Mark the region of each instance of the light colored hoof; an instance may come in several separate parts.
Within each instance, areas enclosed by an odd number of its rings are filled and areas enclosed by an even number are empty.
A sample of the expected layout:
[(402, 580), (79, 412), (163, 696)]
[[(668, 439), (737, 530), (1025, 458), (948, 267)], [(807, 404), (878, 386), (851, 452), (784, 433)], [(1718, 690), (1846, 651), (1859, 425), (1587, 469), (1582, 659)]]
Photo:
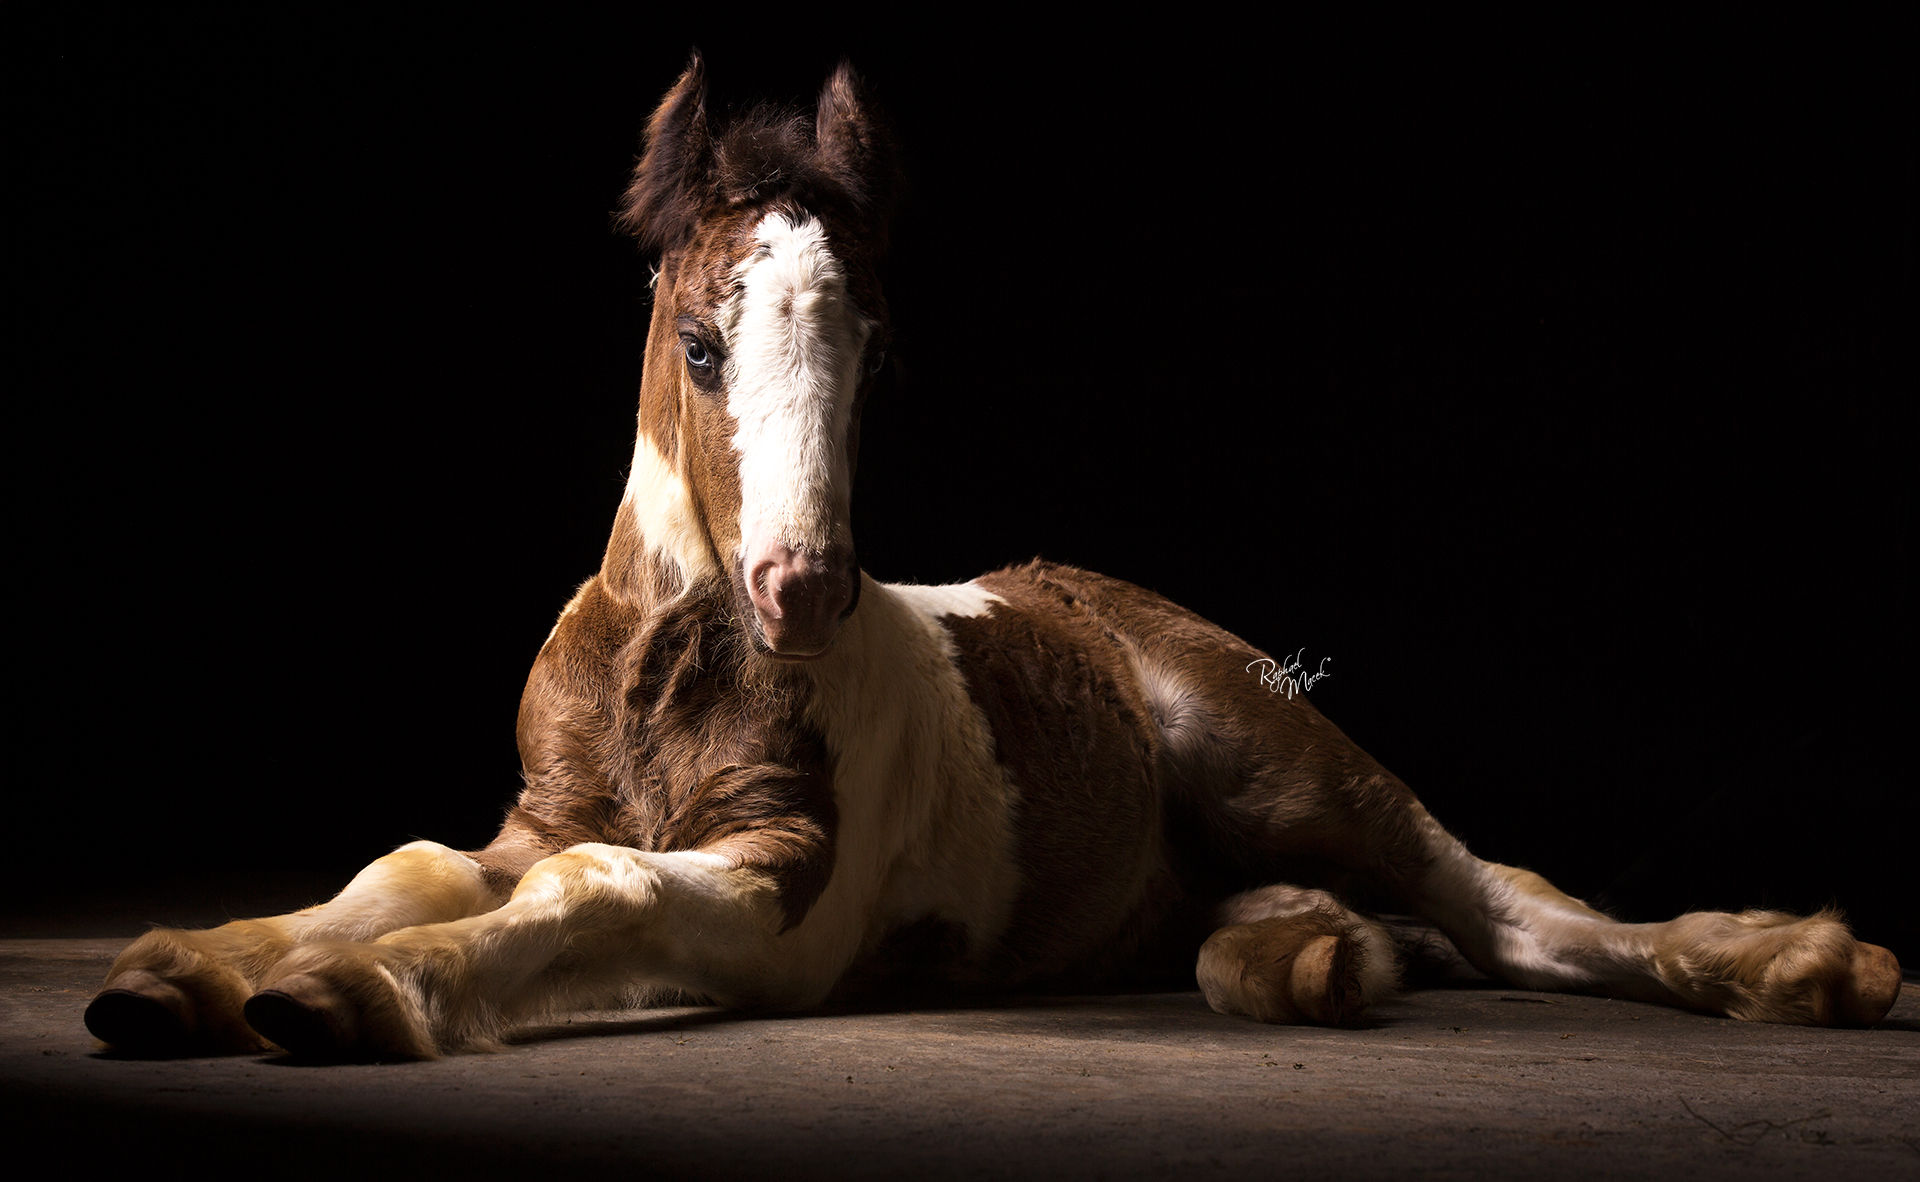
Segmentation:
[(1339, 1025), (1354, 1021), (1369, 1004), (1368, 975), (1363, 964), (1366, 955), (1357, 932), (1336, 920), (1312, 914), (1233, 925), (1216, 932), (1201, 948), (1195, 976), (1209, 1005), (1218, 1012), (1245, 1016), (1264, 1022)]
[(1339, 1025), (1357, 1016), (1365, 1007), (1358, 974), (1353, 971), (1350, 944), (1339, 936), (1327, 935), (1310, 941), (1295, 957), (1289, 977), (1289, 996), (1304, 1020), (1320, 1024)]
[(1834, 1019), (1837, 1025), (1871, 1026), (1883, 1019), (1898, 997), (1902, 985), (1900, 964), (1890, 949), (1862, 942), (1856, 944), (1847, 979), (1837, 992), (1834, 1002)]

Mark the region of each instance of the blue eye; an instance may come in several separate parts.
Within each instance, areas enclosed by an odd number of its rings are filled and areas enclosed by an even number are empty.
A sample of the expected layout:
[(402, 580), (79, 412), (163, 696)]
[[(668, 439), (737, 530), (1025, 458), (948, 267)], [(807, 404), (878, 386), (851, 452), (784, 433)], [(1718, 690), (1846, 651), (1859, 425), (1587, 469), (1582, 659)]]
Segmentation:
[(712, 392), (718, 388), (720, 377), (718, 367), (718, 358), (714, 350), (710, 349), (701, 337), (690, 332), (683, 332), (681, 339), (688, 375), (696, 386), (703, 391)]

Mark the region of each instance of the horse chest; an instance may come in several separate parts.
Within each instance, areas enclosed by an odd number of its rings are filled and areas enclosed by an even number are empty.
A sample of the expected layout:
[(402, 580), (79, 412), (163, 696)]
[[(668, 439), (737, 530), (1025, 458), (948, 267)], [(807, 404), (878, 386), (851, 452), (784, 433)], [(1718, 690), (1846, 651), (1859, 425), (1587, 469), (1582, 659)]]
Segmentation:
[(936, 922), (964, 929), (972, 959), (1021, 975), (1044, 973), (1107, 940), (1137, 912), (1160, 864), (1157, 786), (1153, 777), (1153, 744), (1132, 701), (1125, 672), (1101, 645), (1059, 630), (1054, 620), (974, 583), (950, 588), (876, 587), (864, 603), (844, 666), (820, 669), (811, 711), (835, 756), (836, 796), (842, 806), (835, 878), (870, 876), (876, 915), (875, 937)]

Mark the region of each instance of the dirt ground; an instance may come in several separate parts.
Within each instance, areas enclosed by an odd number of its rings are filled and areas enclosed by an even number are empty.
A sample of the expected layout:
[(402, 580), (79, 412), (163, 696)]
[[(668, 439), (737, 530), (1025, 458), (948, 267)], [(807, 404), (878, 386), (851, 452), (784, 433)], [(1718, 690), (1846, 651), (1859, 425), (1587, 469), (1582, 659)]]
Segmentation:
[(1377, 1008), (1361, 1029), (1277, 1028), (1213, 1015), (1195, 992), (1017, 1000), (988, 1007), (748, 1018), (695, 1008), (589, 1014), (524, 1031), (506, 1051), (397, 1066), (300, 1066), (275, 1055), (145, 1061), (112, 1058), (85, 1032), (80, 1015), (123, 937), (0, 939), (0, 1104), (16, 1160), (33, 1160), (38, 1147), (104, 1167), (311, 1178), (415, 1166), (474, 1178), (601, 1164), (657, 1177), (918, 1178), (1350, 1177), (1920, 1178), (1920, 988), (1911, 977), (1891, 1016), (1877, 1029), (1834, 1031), (1742, 1024), (1625, 1002), (1524, 992), (1481, 982), (1415, 992)]

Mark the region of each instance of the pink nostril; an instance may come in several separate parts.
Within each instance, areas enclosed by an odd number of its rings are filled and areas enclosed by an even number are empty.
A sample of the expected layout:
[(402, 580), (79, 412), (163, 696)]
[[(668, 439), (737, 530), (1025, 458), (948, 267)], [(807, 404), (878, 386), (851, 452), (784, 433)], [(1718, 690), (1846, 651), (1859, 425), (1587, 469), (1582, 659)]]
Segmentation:
[(822, 590), (823, 572), (803, 561), (786, 564), (769, 561), (756, 565), (753, 574), (754, 598), (756, 605), (769, 616), (780, 619), (792, 616), (804, 616)]
[(749, 573), (748, 588), (754, 606), (765, 615), (777, 618), (783, 615), (776, 588), (778, 584), (777, 576), (781, 569), (778, 563), (771, 561), (764, 561), (754, 565)]
[(850, 552), (844, 551), (822, 555), (773, 543), (762, 546), (758, 558), (747, 567), (747, 591), (768, 643), (778, 652), (791, 648), (809, 650), (824, 649), (852, 605), (857, 577)]

